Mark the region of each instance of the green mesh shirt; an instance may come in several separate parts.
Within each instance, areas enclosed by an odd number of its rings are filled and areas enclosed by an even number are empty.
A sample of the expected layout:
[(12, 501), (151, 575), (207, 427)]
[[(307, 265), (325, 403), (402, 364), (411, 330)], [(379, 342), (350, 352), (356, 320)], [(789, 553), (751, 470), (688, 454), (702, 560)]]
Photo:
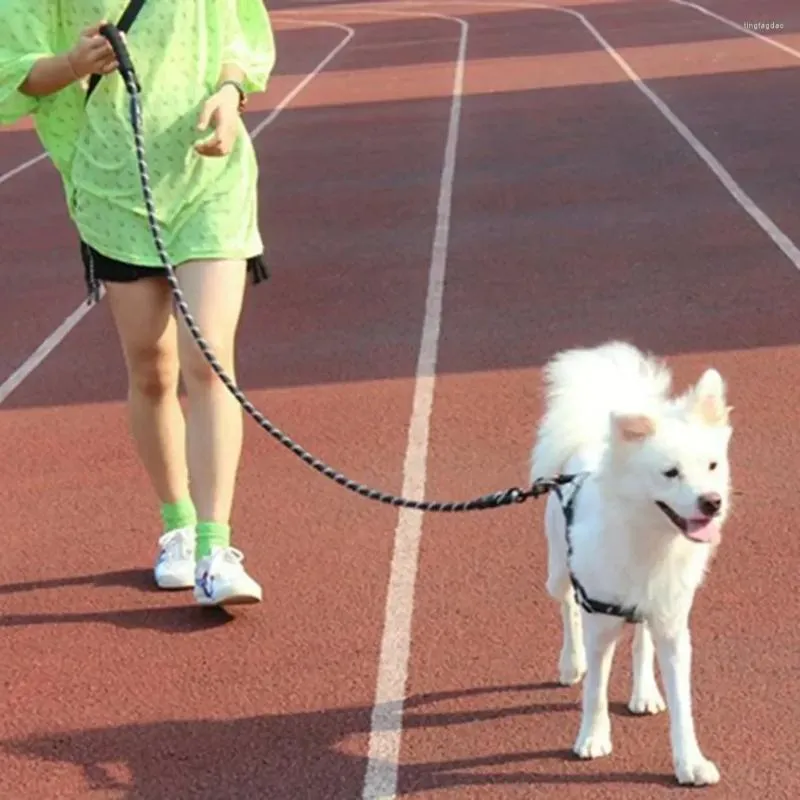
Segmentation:
[[(258, 169), (253, 146), (243, 124), (233, 152), (224, 158), (202, 157), (192, 149), (195, 143), (209, 134), (196, 131), (202, 104), (215, 91), (223, 63), (237, 64), (246, 74), (246, 91), (264, 91), (275, 61), (274, 39), (269, 17), (262, 0), (151, 0), (145, 4), (126, 38), (142, 89), (143, 125), (146, 153), (157, 213), (167, 251), (174, 265), (193, 259), (248, 259), (261, 253), (263, 246), (258, 226), (257, 191)], [(120, 74), (104, 76), (86, 105), (84, 85), (74, 84), (46, 98), (29, 98), (18, 91), (36, 60), (68, 50), (76, 43), (81, 30), (104, 19), (117, 22), (128, 0), (0, 0), (0, 125), (31, 115), (41, 142), (63, 180), (69, 213), (83, 241), (107, 257), (142, 266), (161, 266), (148, 225), (134, 150), (127, 93)]]

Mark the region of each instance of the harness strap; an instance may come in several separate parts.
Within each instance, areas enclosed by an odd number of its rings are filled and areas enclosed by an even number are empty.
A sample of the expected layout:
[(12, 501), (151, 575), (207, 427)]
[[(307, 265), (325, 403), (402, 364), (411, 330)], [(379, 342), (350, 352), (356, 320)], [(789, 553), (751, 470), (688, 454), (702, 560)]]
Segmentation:
[[(590, 598), (585, 589), (575, 576), (570, 566), (569, 573), (576, 601), (588, 613), (594, 613), (619, 617), (631, 624), (640, 624), (644, 620), (635, 607), (628, 607), (617, 604), (607, 603)], [(576, 502), (578, 494), (589, 474), (588, 472), (575, 474), (572, 484), (574, 488), (566, 502), (560, 486), (553, 487), (562, 506), (565, 522), (567, 545), (567, 558), (570, 562), (573, 554), (573, 546), (570, 534), (574, 519)]]

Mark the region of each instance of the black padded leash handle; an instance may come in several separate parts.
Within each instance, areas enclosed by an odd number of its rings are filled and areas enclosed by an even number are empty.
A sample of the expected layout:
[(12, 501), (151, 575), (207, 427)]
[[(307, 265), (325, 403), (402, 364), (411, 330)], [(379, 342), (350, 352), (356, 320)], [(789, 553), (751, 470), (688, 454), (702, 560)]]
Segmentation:
[(114, 52), (120, 71), (124, 77), (130, 77), (134, 82), (139, 92), (141, 90), (129, 52), (121, 33), (115, 25), (109, 24), (102, 25), (98, 32), (108, 40)]

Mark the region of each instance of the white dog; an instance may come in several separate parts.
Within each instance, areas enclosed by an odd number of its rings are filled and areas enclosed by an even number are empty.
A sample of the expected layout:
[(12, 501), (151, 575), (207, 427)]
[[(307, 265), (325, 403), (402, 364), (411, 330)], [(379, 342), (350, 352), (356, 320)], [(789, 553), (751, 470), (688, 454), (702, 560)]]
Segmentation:
[(582, 720), (573, 751), (583, 759), (608, 755), (612, 749), (607, 695), (612, 659), (626, 618), (636, 622), (633, 649), (633, 684), (629, 707), (633, 713), (652, 714), (666, 709), (655, 678), (654, 660), (657, 655), (670, 713), (670, 734), (675, 775), (681, 784), (716, 784), (721, 777), (715, 764), (704, 756), (697, 741), (692, 710), (689, 616), (695, 594), (719, 541), (721, 527), (729, 512), (730, 482), (728, 449), (731, 433), (724, 381), (716, 370), (708, 369), (693, 388), (679, 398), (670, 398), (671, 375), (663, 365), (626, 343), (612, 342), (593, 349), (577, 349), (558, 354), (546, 367), (547, 405), (532, 455), (532, 480), (576, 473), (579, 478), (549, 495), (544, 518), (548, 545), (548, 592), (562, 605), (563, 643), (559, 666), (561, 684), (572, 685), (584, 678)]

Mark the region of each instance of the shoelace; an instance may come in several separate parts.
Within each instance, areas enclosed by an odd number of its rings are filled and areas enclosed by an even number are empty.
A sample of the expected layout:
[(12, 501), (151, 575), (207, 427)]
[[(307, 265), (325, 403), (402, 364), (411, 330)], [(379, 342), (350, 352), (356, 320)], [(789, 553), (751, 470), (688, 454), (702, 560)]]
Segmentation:
[(163, 551), (166, 557), (170, 559), (175, 558), (184, 559), (189, 558), (191, 554), (191, 550), (189, 542), (189, 532), (185, 529), (177, 529), (166, 533), (161, 536), (159, 540), (159, 544)]
[(209, 572), (213, 571), (218, 565), (220, 561), (224, 563), (239, 567), (244, 559), (244, 553), (236, 548), (229, 546), (218, 550), (213, 554), (209, 566)]

